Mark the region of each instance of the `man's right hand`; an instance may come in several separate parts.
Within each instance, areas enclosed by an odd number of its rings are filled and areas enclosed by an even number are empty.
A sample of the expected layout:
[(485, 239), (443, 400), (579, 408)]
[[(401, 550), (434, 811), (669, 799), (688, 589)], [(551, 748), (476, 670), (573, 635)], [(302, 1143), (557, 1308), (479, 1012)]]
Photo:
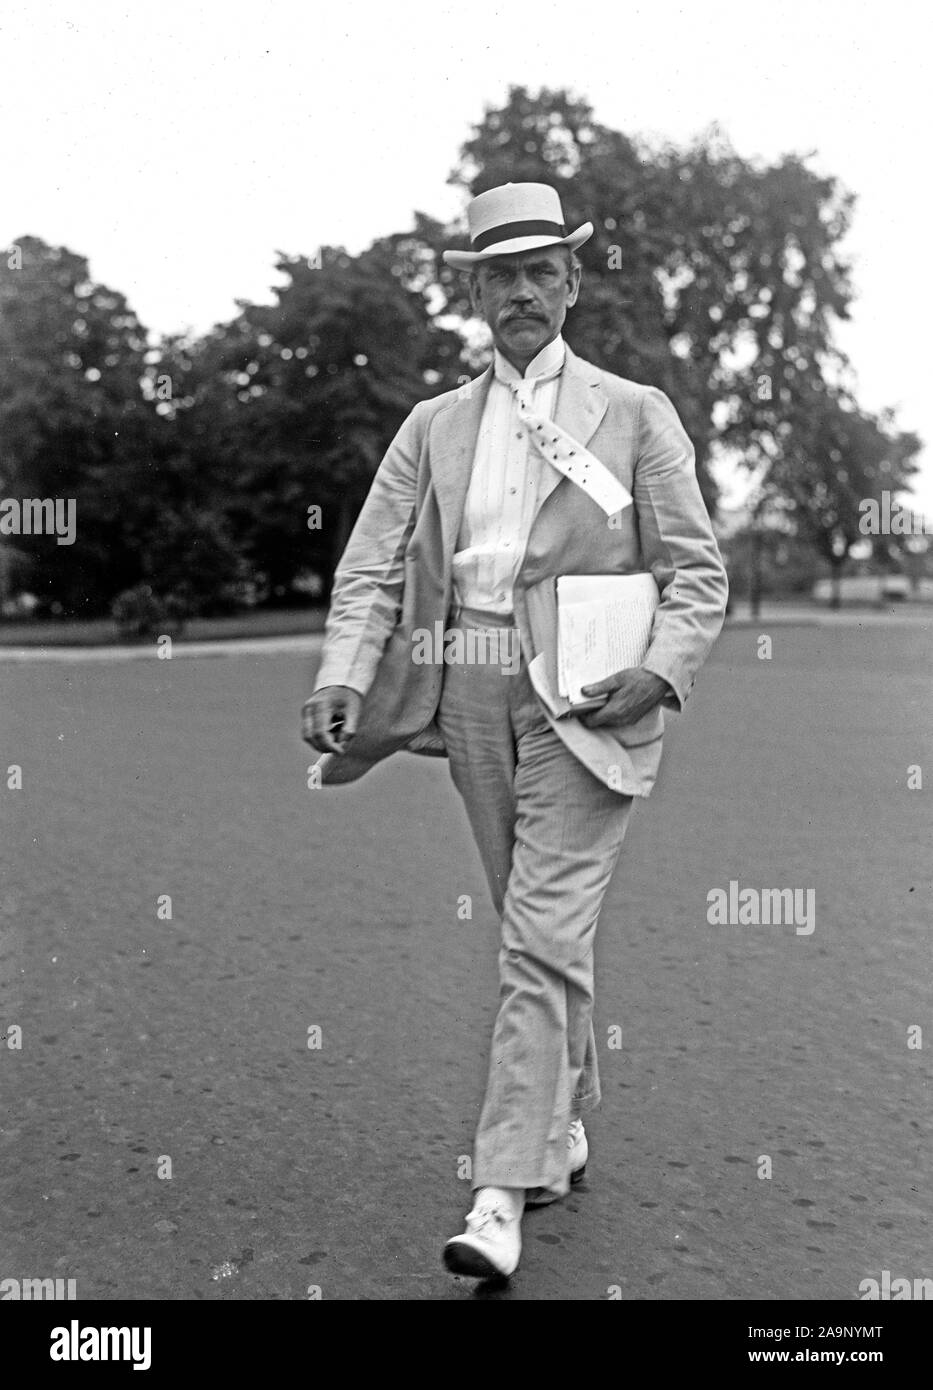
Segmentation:
[(338, 754), (345, 752), (356, 731), (362, 699), (359, 693), (347, 687), (339, 686), (329, 686), (318, 691), (307, 700), (302, 707), (302, 738), (320, 752), (328, 752)]

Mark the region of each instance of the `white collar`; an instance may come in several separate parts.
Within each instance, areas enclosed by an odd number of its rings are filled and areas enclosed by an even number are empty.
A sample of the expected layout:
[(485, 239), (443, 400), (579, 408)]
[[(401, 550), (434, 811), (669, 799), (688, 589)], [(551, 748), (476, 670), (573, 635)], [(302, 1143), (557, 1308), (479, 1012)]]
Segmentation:
[(566, 349), (561, 333), (553, 340), (544, 346), (528, 365), (523, 378), (514, 365), (505, 358), (496, 347), (494, 355), (494, 371), (497, 379), (506, 383), (533, 378), (552, 378), (558, 375), (563, 368)]

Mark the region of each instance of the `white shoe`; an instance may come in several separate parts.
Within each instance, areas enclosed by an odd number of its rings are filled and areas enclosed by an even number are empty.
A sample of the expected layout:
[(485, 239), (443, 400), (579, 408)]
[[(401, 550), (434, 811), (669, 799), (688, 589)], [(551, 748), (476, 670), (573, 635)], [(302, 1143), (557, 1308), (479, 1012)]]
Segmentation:
[[(588, 1144), (582, 1120), (576, 1119), (570, 1122), (568, 1129), (567, 1143), (571, 1185), (575, 1184), (584, 1178), (588, 1156)], [(560, 1195), (551, 1189), (539, 1187), (526, 1190), (525, 1207), (539, 1207), (560, 1200)]]
[(466, 1232), (449, 1240), (444, 1247), (443, 1258), (445, 1266), (450, 1272), (479, 1278), (508, 1277), (518, 1266), (521, 1251), (520, 1214), (515, 1215), (501, 1199), (480, 1197), (472, 1211), (466, 1216)]

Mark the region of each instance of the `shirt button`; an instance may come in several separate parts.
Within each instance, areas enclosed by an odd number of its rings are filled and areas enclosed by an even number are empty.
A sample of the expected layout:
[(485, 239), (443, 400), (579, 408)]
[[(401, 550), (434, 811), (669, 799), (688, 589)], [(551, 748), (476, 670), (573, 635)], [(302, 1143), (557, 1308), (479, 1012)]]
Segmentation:
[(508, 492), (512, 495), (516, 494), (517, 489), (514, 487), (510, 487)]

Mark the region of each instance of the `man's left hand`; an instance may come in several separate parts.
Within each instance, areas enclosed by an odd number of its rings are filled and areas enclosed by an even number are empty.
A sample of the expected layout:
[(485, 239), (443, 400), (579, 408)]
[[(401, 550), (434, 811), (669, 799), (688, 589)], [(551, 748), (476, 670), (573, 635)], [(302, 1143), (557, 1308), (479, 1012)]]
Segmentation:
[(673, 693), (670, 685), (660, 677), (641, 668), (628, 668), (582, 689), (582, 694), (589, 699), (608, 692), (610, 697), (600, 709), (579, 716), (582, 723), (590, 728), (632, 725), (650, 712), (667, 695)]

